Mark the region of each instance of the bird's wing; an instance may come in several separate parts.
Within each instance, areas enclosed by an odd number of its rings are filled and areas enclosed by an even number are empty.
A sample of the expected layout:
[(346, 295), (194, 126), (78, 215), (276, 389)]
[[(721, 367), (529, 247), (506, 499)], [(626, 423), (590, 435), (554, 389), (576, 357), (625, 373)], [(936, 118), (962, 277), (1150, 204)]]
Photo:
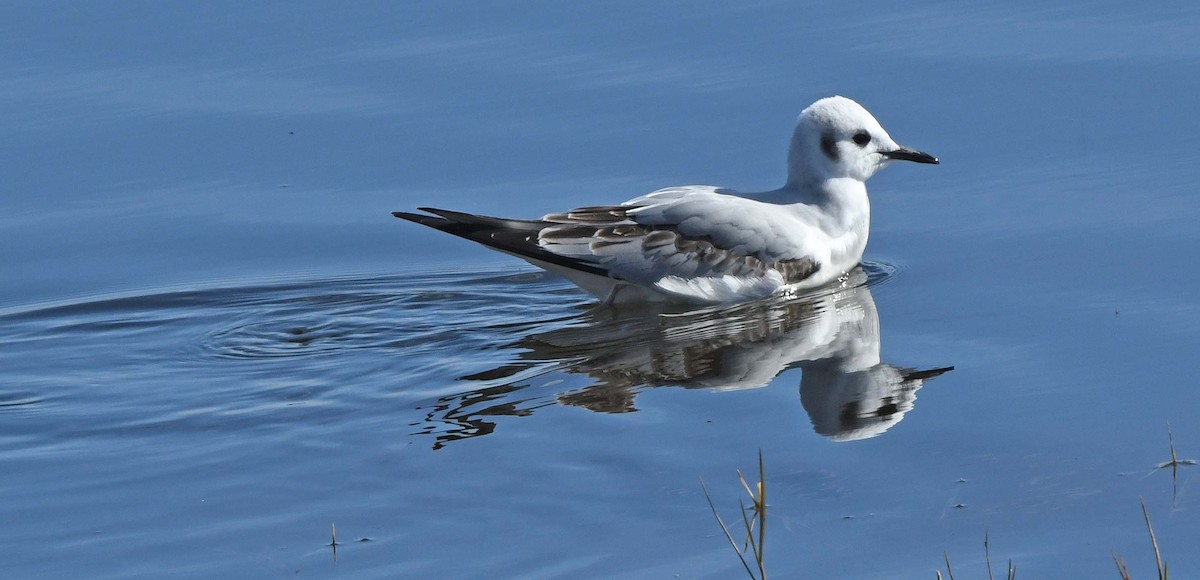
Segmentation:
[(545, 216), (536, 240), (544, 251), (605, 270), (611, 277), (656, 288), (662, 292), (683, 298), (718, 301), (768, 295), (783, 286), (806, 281), (820, 269), (821, 257), (814, 252), (816, 230), (808, 223), (774, 205), (725, 194), (704, 185), (660, 190), (616, 206), (591, 206)]

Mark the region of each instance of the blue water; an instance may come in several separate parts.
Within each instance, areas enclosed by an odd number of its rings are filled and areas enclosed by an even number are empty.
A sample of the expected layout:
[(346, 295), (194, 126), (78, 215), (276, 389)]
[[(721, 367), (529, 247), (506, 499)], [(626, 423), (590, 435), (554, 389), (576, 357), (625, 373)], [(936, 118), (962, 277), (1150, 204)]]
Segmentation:
[[(983, 577), (986, 533), (996, 574), (1011, 558), (1020, 578), (1117, 577), (1109, 550), (1123, 554), (1136, 578), (1154, 575), (1138, 497), (1143, 497), (1172, 575), (1200, 575), (1197, 467), (1154, 471), (1169, 456), (1167, 421), (1180, 457), (1200, 459), (1200, 394), (1193, 369), (1200, 325), (1200, 154), (1189, 135), (1200, 122), (1200, 7), (1185, 3), (1149, 8), (1114, 2), (1046, 6), (1021, 0), (1004, 4), (805, 6), (767, 2), (751, 4), (383, 3), (13, 3), (0, 10), (0, 495), (0, 577), (633, 577), (730, 578), (743, 573), (699, 490), (702, 476), (725, 519), (737, 517), (737, 469), (750, 474), (764, 451), (768, 490), (767, 571), (774, 577), (932, 578), (948, 552), (957, 576)], [(519, 217), (630, 197), (664, 186), (699, 182), (751, 190), (779, 186), (790, 128), (801, 107), (832, 93), (863, 102), (898, 141), (940, 156), (942, 166), (894, 166), (872, 179), (873, 229), (865, 270), (845, 286), (805, 300), (700, 312), (596, 311), (585, 293), (512, 259), (392, 218), (388, 212), (428, 205)]]

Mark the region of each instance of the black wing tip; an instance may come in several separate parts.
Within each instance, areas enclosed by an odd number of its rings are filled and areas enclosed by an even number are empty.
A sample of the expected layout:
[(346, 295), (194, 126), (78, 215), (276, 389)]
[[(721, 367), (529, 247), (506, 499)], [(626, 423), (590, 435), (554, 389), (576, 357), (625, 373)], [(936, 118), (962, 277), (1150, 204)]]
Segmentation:
[[(390, 213), (395, 217), (405, 219), (410, 219), (413, 217), (430, 217), (432, 216), (403, 211), (394, 211)], [(428, 214), (441, 215), (439, 213), (447, 210), (440, 210), (436, 208), (424, 207), (417, 207), (416, 210)]]
[(428, 215), (403, 211), (392, 211), (394, 217), (456, 235), (460, 235), (459, 233), (452, 231), (455, 222), (435, 215)]
[(560, 266), (569, 269), (602, 276), (610, 276), (607, 271), (593, 264), (549, 252), (539, 246), (537, 242), (538, 233), (545, 224), (539, 221), (506, 219), (420, 206), (418, 210), (435, 215), (426, 215), (403, 211), (393, 211), (392, 216), (433, 228), (489, 247), (496, 250), (526, 258)]
[(484, 225), (496, 227), (509, 221), (505, 219), (482, 215), (430, 207), (418, 207), (417, 209), (424, 212), (435, 215), (447, 220), (463, 224)]
[(438, 219), (434, 216), (402, 211), (394, 211), (390, 213), (395, 217), (418, 223), (423, 223), (423, 220)]

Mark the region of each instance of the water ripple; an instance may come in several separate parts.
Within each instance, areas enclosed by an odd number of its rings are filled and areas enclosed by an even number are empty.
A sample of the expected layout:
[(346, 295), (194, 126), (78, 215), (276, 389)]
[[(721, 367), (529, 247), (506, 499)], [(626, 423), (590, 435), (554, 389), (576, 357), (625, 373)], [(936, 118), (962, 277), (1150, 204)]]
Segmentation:
[(536, 273), (513, 276), (431, 276), (392, 281), (385, 292), (380, 292), (378, 280), (341, 281), (335, 285), (309, 287), (297, 292), (275, 292), (244, 301), (231, 322), (226, 322), (204, 334), (197, 345), (203, 352), (214, 357), (244, 359), (319, 356), (353, 350), (373, 349), (402, 350), (462, 346), (465, 330), (484, 327), (503, 319), (499, 309), (504, 307), (565, 310), (580, 302), (584, 296), (561, 281)]
[[(539, 407), (563, 402), (557, 384), (595, 358), (589, 352), (566, 349), (552, 356), (523, 360), (538, 346), (528, 338), (596, 324), (594, 300), (567, 282), (537, 271), (516, 273), (485, 272), (330, 278), (112, 297), (26, 309), (0, 316), (0, 359), (17, 391), (0, 392), (0, 411), (22, 409), (54, 414), (65, 423), (86, 417), (99, 433), (148, 428), (183, 429), (250, 428), (309, 410), (327, 421), (364, 400), (385, 408), (431, 413), (417, 431), (447, 436), (444, 429), (478, 431), (474, 418), (479, 412), (524, 415)], [(635, 332), (656, 319), (633, 318), (603, 345), (648, 349), (655, 345)], [(730, 332), (739, 322), (721, 313), (712, 325), (693, 328), (697, 341)], [(872, 262), (864, 268), (870, 287), (895, 277), (896, 267)], [(187, 385), (187, 392), (173, 392), (160, 385)], [(681, 340), (678, 328), (671, 328), (668, 339)], [(95, 370), (98, 356), (106, 361), (102, 371)]]

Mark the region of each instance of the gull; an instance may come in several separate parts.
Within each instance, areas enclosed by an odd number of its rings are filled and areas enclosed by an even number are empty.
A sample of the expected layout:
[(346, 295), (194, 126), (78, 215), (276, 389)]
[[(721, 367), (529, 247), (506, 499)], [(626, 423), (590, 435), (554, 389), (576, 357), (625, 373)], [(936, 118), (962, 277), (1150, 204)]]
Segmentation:
[(762, 192), (745, 192), (705, 185), (669, 187), (614, 205), (585, 206), (533, 220), (507, 219), (427, 207), (417, 208), (427, 215), (395, 211), (392, 215), (458, 236), (514, 256), (563, 277), (607, 303), (676, 302), (703, 304), (735, 303), (816, 288), (834, 282), (860, 263), (869, 236), (870, 208), (865, 181), (895, 159), (937, 165), (935, 156), (897, 144), (867, 110), (849, 98), (834, 96), (818, 100), (802, 111), (791, 138), (787, 161), (788, 179), (781, 188)]

